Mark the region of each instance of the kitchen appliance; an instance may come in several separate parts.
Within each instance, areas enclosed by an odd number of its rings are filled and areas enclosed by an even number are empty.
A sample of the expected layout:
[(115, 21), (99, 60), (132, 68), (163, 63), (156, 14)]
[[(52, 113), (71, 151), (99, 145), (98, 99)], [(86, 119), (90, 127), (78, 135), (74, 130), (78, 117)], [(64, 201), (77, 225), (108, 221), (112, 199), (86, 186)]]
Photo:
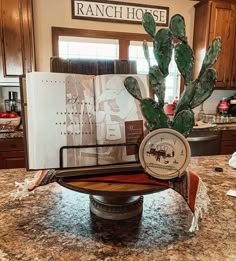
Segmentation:
[(20, 115), (21, 111), (21, 102), (18, 98), (18, 93), (13, 91), (9, 91), (8, 94), (8, 99), (7, 99), (3, 102), (5, 102), (5, 111), (8, 112), (15, 112)]
[(178, 96), (176, 96), (174, 101), (172, 103), (168, 103), (164, 104), (164, 110), (167, 115), (171, 116), (175, 115), (174, 114), (175, 107), (178, 102)]
[(173, 116), (174, 114), (175, 105), (173, 103), (171, 104), (165, 104), (164, 106), (164, 110), (167, 115)]
[(225, 98), (223, 98), (220, 102), (218, 106), (217, 107), (217, 112), (221, 115), (228, 115), (229, 113), (229, 108), (230, 106), (228, 100)]
[(198, 156), (215, 155), (219, 155), (220, 153), (220, 139), (221, 131), (219, 130), (212, 131), (204, 130), (193, 130), (187, 138), (188, 141), (191, 149), (191, 156)]
[(228, 99), (227, 97), (227, 100), (229, 104), (229, 108), (228, 113), (232, 115), (230, 116), (236, 116), (236, 94), (232, 96), (231, 95)]

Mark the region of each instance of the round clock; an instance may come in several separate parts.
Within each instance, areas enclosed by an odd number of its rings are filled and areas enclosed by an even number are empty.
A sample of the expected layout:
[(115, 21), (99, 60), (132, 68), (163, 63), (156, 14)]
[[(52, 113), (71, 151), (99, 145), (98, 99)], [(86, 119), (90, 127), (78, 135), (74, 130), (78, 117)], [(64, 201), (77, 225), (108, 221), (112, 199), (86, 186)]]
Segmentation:
[(141, 164), (144, 169), (146, 173), (150, 174), (152, 177), (160, 179), (171, 179), (180, 176), (184, 174), (190, 160), (191, 152), (189, 144), (186, 138), (182, 134), (172, 129), (165, 128), (159, 129), (153, 131), (146, 136), (141, 143), (139, 150), (139, 157)]

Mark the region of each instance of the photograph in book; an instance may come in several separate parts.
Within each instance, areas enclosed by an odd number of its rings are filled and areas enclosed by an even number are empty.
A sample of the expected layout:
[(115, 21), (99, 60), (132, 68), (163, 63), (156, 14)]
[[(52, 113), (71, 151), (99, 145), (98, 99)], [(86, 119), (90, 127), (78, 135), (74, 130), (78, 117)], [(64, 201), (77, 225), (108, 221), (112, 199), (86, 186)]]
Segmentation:
[[(144, 134), (144, 128), (145, 120), (142, 114), (139, 101), (129, 94), (124, 85), (124, 81), (129, 75), (112, 74), (114, 75), (100, 75), (95, 78), (95, 93), (96, 115), (97, 137), (97, 144), (111, 144), (134, 143), (139, 143), (142, 141)], [(120, 147), (113, 146), (102, 148), (98, 146), (98, 165), (117, 163), (135, 161), (137, 161), (138, 147), (128, 147), (122, 146)], [(147, 75), (131, 75), (138, 81), (143, 99), (144, 98), (149, 97), (149, 81)]]
[[(94, 77), (87, 75), (37, 72), (26, 74), (27, 118), (27, 135), (28, 169), (37, 169), (60, 168), (59, 151), (62, 146), (96, 145), (96, 130), (94, 100)], [(96, 148), (85, 148), (83, 149), (73, 148), (63, 150), (63, 167), (71, 167), (97, 165), (97, 159)]]

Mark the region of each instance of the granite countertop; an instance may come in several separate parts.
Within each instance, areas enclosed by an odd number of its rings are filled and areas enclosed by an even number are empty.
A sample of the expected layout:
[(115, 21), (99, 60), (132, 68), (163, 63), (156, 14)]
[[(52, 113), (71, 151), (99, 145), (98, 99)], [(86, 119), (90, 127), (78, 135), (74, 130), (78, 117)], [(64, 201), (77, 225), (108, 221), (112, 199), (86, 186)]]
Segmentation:
[[(184, 261), (193, 260), (236, 261), (236, 198), (227, 196), (226, 192), (230, 189), (236, 189), (236, 170), (231, 169), (228, 165), (229, 155), (224, 156), (192, 157), (190, 169), (197, 172), (207, 186), (211, 201), (208, 212), (204, 214), (199, 231), (192, 233), (188, 231), (191, 224), (192, 214), (183, 198), (177, 193), (170, 189), (144, 196), (144, 209), (141, 217), (124, 221), (112, 221), (100, 219), (89, 212), (89, 196), (69, 190), (56, 183), (37, 188), (36, 192), (21, 200), (14, 200), (10, 194), (15, 191), (14, 185), (15, 181), (21, 182), (26, 178), (32, 177), (33, 172), (27, 172), (23, 169), (0, 170), (0, 260), (25, 260), (29, 261), (50, 260), (113, 261), (150, 260), (157, 261), (178, 260)], [(223, 172), (214, 172), (214, 166), (223, 167)]]
[[(202, 127), (198, 127), (196, 126), (192, 129), (196, 131), (201, 130), (207, 130), (211, 131), (220, 130), (236, 130), (236, 123), (222, 123), (220, 124), (205, 124), (205, 128), (203, 123), (201, 126)], [(209, 126), (210, 126), (211, 125), (211, 127), (206, 127)]]
[(19, 131), (7, 132), (0, 132), (0, 139), (16, 138), (23, 138), (23, 131), (21, 130), (17, 130)]
[(236, 130), (236, 123), (232, 123), (228, 124), (224, 123), (226, 124), (216, 124), (215, 128), (214, 126), (215, 129), (224, 130)]

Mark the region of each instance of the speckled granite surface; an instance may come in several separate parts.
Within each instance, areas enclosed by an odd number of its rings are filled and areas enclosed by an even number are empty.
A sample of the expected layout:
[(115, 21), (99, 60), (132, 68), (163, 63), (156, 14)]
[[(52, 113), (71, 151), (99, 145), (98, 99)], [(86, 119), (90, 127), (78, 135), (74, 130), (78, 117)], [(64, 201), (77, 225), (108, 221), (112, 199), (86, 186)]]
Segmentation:
[[(192, 157), (191, 164), (191, 169), (199, 173), (208, 188), (211, 201), (208, 213), (204, 213), (204, 218), (200, 225), (200, 230), (194, 233), (187, 232), (191, 224), (192, 215), (185, 202), (180, 195), (170, 189), (157, 193), (144, 196), (144, 209), (141, 218), (123, 221), (109, 221), (98, 218), (91, 214), (89, 210), (89, 200), (88, 195), (73, 192), (55, 183), (39, 188), (30, 196), (20, 201), (11, 199), (10, 193), (14, 191), (14, 181), (21, 181), (26, 177), (32, 177), (32, 172), (26, 173), (24, 169), (0, 171), (0, 260), (25, 260), (30, 261), (35, 260), (66, 260), (97, 261), (102, 260), (133, 261), (142, 260), (162, 261), (173, 260), (184, 261), (193, 260), (232, 261), (236, 260), (236, 198), (224, 195), (230, 189), (236, 189), (236, 171), (227, 166), (229, 156)], [(220, 166), (224, 168), (223, 172), (214, 172), (214, 166)]]
[(236, 123), (232, 123), (230, 124), (216, 124), (216, 126), (212, 129), (219, 130), (236, 130)]
[(15, 131), (13, 132), (0, 132), (0, 139), (9, 138), (22, 138), (23, 136), (23, 131)]
[(194, 127), (195, 132), (196, 131), (201, 130), (207, 130), (211, 131), (220, 130), (236, 130), (236, 123), (232, 123), (228, 124), (227, 123), (223, 124), (223, 123), (221, 124), (216, 124), (212, 126), (214, 127), (206, 128), (202, 128)]

